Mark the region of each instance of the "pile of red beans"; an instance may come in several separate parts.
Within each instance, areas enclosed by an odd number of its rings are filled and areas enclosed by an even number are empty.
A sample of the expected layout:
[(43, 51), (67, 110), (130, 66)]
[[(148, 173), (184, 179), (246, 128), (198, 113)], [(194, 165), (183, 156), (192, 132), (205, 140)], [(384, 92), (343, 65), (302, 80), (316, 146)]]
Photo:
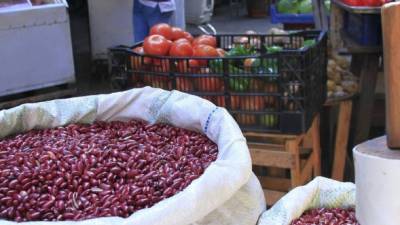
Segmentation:
[(336, 208), (332, 209), (320, 208), (318, 209), (313, 209), (306, 212), (299, 218), (293, 221), (292, 221), (291, 225), (361, 225), (357, 221), (354, 209), (344, 209)]
[(91, 125), (73, 124), (52, 129), (36, 130), (4, 139), (0, 141), (0, 218), (19, 222), (26, 221), (50, 221), (81, 220), (99, 217), (107, 217), (111, 216), (126, 217), (141, 209), (150, 207), (159, 202), (181, 191), (193, 181), (198, 178), (211, 163), (216, 160), (218, 152), (217, 146), (205, 136), (198, 133), (162, 124), (151, 125), (138, 121), (127, 122), (97, 122)]

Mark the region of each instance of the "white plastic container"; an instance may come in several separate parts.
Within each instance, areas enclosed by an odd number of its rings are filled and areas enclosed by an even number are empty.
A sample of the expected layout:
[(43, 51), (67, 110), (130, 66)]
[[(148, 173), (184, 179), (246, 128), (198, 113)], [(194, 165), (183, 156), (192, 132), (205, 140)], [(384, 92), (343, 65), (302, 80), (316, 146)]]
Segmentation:
[(185, 3), (185, 13), (186, 21), (188, 24), (201, 25), (210, 22), (211, 18), (213, 14), (214, 6), (214, 0), (186, 0)]
[[(120, 0), (116, 1), (104, 0), (88, 0), (90, 26), (91, 42), (92, 60), (107, 59), (107, 52), (108, 48), (118, 45), (125, 45), (129, 46), (134, 44), (133, 31), (133, 17), (132, 13), (134, 0)], [(185, 27), (184, 8), (185, 0), (175, 0), (176, 2), (177, 9), (171, 19), (171, 23), (175, 26), (178, 26), (184, 29)]]
[(69, 18), (67, 11), (67, 3), (63, 0), (55, 0), (52, 4), (33, 6), (29, 5), (25, 7), (6, 7), (0, 9), (0, 96), (4, 96), (57, 85), (74, 82), (75, 78), (71, 38)]

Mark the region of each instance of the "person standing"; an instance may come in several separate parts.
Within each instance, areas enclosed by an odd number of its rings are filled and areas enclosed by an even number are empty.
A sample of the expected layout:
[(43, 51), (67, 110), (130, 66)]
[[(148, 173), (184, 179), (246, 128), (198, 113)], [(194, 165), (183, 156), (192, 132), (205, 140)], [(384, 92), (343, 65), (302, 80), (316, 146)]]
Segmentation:
[(133, 19), (134, 37), (134, 41), (137, 42), (143, 41), (145, 37), (149, 34), (150, 28), (154, 25), (160, 23), (170, 23), (171, 18), (173, 13), (176, 9), (175, 0), (134, 0), (133, 11)]

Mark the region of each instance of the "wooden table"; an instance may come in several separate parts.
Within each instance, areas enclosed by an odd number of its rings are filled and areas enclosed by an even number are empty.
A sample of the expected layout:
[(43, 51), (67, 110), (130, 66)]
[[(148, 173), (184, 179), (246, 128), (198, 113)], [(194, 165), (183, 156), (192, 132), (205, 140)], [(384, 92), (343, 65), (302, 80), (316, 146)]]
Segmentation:
[[(249, 132), (244, 133), (248, 144), (253, 166), (268, 168), (269, 173), (265, 174), (255, 173), (257, 174), (265, 195), (268, 207), (272, 205), (293, 188), (304, 185), (310, 181), (316, 176), (321, 176), (321, 159), (320, 136), (320, 117), (316, 114), (311, 126), (307, 132), (297, 135)], [(290, 171), (290, 178), (288, 178), (285, 170)]]
[(346, 161), (348, 154), (347, 148), (348, 148), (349, 133), (351, 121), (351, 116), (352, 112), (353, 102), (354, 95), (349, 95), (338, 98), (332, 98), (328, 99), (324, 106), (327, 107), (339, 106), (339, 113), (337, 121), (336, 134), (335, 138), (334, 151), (334, 156), (331, 175), (331, 178), (340, 181), (344, 181), (344, 176)]

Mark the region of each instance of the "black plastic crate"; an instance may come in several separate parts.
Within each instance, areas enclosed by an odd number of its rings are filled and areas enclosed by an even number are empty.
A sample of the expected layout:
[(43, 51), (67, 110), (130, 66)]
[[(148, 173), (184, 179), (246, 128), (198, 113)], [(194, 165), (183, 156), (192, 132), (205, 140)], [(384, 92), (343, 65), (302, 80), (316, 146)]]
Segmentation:
[[(252, 46), (257, 54), (246, 56), (234, 56), (203, 58), (196, 57), (186, 58), (179, 58), (142, 55), (136, 53), (131, 50), (141, 45), (142, 42), (130, 47), (122, 46), (115, 47), (110, 49), (109, 59), (110, 71), (113, 81), (121, 89), (136, 87), (151, 86), (169, 90), (174, 89), (200, 96), (228, 109), (244, 131), (255, 131), (297, 134), (307, 131), (311, 124), (314, 117), (320, 110), (326, 99), (327, 59), (327, 36), (325, 32), (313, 31), (303, 31), (284, 35), (216, 35), (218, 47), (229, 50), (236, 46)], [(284, 49), (276, 52), (269, 49), (267, 50), (264, 46), (279, 46)], [(304, 43), (308, 42), (314, 40), (312, 46), (302, 47)]]

